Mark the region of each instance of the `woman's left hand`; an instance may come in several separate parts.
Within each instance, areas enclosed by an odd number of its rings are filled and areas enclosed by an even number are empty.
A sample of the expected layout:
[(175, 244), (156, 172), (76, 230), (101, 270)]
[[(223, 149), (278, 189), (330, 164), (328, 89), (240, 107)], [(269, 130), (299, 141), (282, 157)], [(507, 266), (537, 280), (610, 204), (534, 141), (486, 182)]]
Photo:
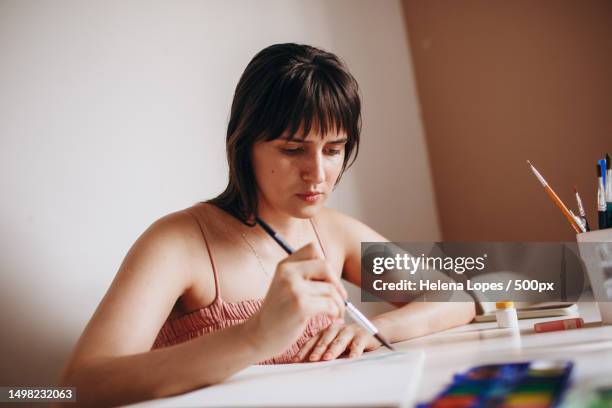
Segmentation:
[(376, 349), (381, 346), (377, 339), (362, 327), (356, 324), (333, 323), (329, 327), (310, 339), (302, 347), (294, 358), (294, 362), (329, 360), (335, 359), (347, 350), (350, 358), (359, 356), (365, 351), (371, 351)]

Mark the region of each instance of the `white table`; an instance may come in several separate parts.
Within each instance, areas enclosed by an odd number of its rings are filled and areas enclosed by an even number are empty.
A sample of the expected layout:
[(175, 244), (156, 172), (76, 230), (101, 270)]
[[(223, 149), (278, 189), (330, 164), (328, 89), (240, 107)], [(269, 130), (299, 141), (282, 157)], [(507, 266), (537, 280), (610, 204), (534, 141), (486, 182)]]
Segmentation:
[(534, 323), (560, 319), (560, 318), (543, 318), (519, 320), (520, 334), (513, 334), (512, 329), (499, 329), (496, 322), (476, 323), (452, 329), (432, 335), (395, 344), (399, 350), (423, 350), (425, 354), (425, 363), (417, 395), (417, 401), (424, 402), (431, 400), (448, 384), (452, 381), (453, 374), (463, 371), (474, 365), (505, 362), (515, 362), (539, 359), (561, 359), (574, 361), (573, 388), (594, 381), (607, 380), (612, 387), (612, 325), (602, 326), (596, 304), (590, 302), (578, 304), (578, 315), (565, 317), (583, 317), (586, 326), (580, 329), (542, 333), (535, 333), (533, 329)]
[[(409, 400), (420, 402), (430, 401), (450, 383), (454, 374), (465, 370), (472, 366), (493, 363), (516, 362), (540, 359), (571, 360), (575, 363), (572, 378), (573, 388), (595, 381), (606, 380), (612, 387), (612, 325), (601, 326), (598, 311), (595, 302), (578, 303), (578, 314), (562, 318), (582, 317), (586, 324), (584, 328), (572, 330), (543, 333), (534, 333), (533, 323), (560, 319), (552, 318), (525, 319), (519, 321), (520, 332), (509, 329), (499, 329), (496, 322), (474, 323), (427, 336), (394, 344), (398, 351), (414, 352), (425, 357), (422, 372), (419, 367), (407, 368), (391, 373), (395, 377), (417, 375), (416, 395), (412, 394)], [(201, 389), (194, 392), (163, 401), (153, 401), (141, 403), (138, 407), (175, 406), (195, 406), (206, 398)], [(376, 386), (369, 373), (359, 377), (363, 384), (355, 383), (353, 389), (371, 389)], [(379, 366), (369, 369), (376, 378), (382, 377)], [(229, 402), (231, 395), (225, 400), (222, 394), (217, 393), (215, 400), (223, 402)], [(330, 401), (329, 406), (344, 406), (339, 401)], [(372, 353), (371, 357), (387, 351), (379, 349)], [(279, 373), (289, 367), (276, 366)], [(300, 397), (296, 394), (294, 405), (300, 403)], [(267, 388), (275, 388), (276, 384), (266, 384)], [(321, 376), (314, 369), (312, 375)], [(302, 365), (292, 365), (294, 369)], [(315, 390), (304, 390), (309, 393)]]

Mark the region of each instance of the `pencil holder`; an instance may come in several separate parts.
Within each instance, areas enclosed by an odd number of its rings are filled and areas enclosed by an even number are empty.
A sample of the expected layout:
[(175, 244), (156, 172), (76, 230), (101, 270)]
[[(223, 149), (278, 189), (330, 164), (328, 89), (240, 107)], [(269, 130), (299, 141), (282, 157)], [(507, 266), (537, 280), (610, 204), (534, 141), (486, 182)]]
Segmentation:
[[(594, 296), (597, 302), (603, 324), (612, 324), (612, 228), (610, 229), (599, 230), (577, 234), (577, 241), (579, 245), (580, 255), (585, 265)], [(580, 245), (582, 243), (593, 243), (586, 245)]]

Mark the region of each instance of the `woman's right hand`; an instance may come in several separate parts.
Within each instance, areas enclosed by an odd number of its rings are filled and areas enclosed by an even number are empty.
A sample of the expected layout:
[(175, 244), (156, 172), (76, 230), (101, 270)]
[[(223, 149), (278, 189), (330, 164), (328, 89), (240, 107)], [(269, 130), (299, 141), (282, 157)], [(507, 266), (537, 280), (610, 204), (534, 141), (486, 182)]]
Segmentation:
[(316, 315), (324, 314), (333, 319), (343, 318), (345, 310), (344, 301), (347, 297), (347, 293), (342, 285), (338, 276), (333, 272), (329, 262), (320, 258), (313, 244), (308, 244), (285, 259), (278, 264), (267, 294), (259, 311), (248, 320), (245, 324), (256, 347), (272, 357), (282, 352), (299, 338), (309, 320)]

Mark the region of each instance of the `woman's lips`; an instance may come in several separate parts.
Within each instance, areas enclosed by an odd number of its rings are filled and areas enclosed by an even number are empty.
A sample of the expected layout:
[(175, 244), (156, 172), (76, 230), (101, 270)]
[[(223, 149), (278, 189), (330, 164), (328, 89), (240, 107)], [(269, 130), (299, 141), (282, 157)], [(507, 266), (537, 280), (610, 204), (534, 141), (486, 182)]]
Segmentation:
[(297, 194), (298, 197), (307, 202), (311, 203), (315, 202), (324, 196), (323, 195), (322, 193), (307, 193), (305, 194)]

